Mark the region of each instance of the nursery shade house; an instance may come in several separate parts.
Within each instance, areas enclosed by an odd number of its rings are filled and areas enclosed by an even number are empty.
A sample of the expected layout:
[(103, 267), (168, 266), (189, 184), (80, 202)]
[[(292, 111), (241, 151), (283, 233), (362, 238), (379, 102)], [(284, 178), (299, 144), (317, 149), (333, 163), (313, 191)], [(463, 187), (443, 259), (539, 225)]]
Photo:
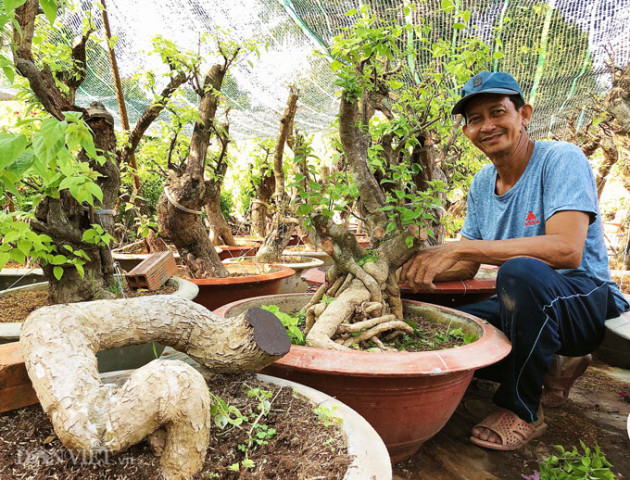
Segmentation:
[[(509, 70), (521, 84), (527, 100), (535, 106), (536, 113), (530, 132), (535, 139), (562, 133), (569, 117), (576, 119), (578, 128), (589, 119), (589, 108), (612, 84), (610, 65), (625, 67), (630, 59), (630, 0), (416, 0), (409, 2), (386, 0), (364, 2), (344, 0), (249, 0), (234, 2), (211, 0), (130, 1), (124, 0), (107, 0), (106, 5), (131, 126), (149, 102), (149, 95), (138, 82), (124, 82), (140, 70), (160, 69), (149, 54), (152, 38), (159, 34), (173, 41), (183, 50), (197, 50), (201, 34), (224, 31), (236, 43), (256, 39), (260, 45), (258, 53), (251, 53), (231, 69), (230, 78), (223, 85), (222, 92), (231, 108), (231, 133), (235, 138), (274, 137), (277, 130), (277, 119), (284, 106), (287, 86), (294, 85), (300, 90), (300, 103), (295, 122), (303, 132), (314, 132), (328, 128), (338, 112), (338, 89), (330, 65), (334, 59), (330, 50), (331, 40), (357, 19), (348, 11), (366, 9), (387, 24), (433, 24), (432, 35), (441, 35), (455, 45), (470, 37), (480, 37), (492, 48), (494, 70)], [(77, 102), (100, 101), (117, 116), (116, 96), (107, 54), (88, 60), (89, 72), (77, 95)], [(408, 57), (408, 83), (414, 83), (413, 70), (432, 61), (432, 51), (419, 44), (416, 53)], [(75, 12), (63, 15), (57, 20), (68, 29), (62, 37), (69, 39), (81, 30), (81, 15)], [(93, 10), (96, 29), (101, 31), (100, 1), (82, 0), (79, 7)], [(460, 24), (447, 12), (454, 8), (470, 12), (468, 25)], [(207, 64), (214, 60), (208, 53)], [(455, 89), (460, 85), (444, 85)]]

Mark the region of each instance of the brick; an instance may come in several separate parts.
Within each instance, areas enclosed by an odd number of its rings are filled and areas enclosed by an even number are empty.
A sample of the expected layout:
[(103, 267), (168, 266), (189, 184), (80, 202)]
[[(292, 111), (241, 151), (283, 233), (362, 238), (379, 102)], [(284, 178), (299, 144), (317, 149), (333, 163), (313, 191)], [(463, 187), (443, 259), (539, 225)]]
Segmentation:
[(146, 288), (150, 290), (158, 290), (171, 277), (177, 272), (177, 267), (173, 253), (169, 251), (149, 255), (146, 259), (125, 275), (130, 288)]
[(0, 413), (9, 411), (38, 403), (38, 400), (27, 373), (21, 353), (18, 341), (0, 345)]

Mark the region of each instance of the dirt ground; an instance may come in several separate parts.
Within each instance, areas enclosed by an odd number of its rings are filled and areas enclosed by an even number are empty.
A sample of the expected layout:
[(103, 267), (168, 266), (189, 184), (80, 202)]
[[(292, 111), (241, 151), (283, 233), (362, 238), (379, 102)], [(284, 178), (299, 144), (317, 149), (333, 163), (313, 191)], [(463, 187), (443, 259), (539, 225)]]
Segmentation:
[[(263, 389), (270, 391), (271, 411), (261, 422), (264, 428), (254, 429), (255, 433), (277, 430), (273, 438), (257, 438), (268, 443), (249, 449), (248, 458), (253, 461), (254, 467), (236, 472), (230, 470), (230, 465), (243, 461), (245, 454), (238, 447), (248, 443), (248, 432), (253, 422), (243, 424), (243, 428), (226, 428), (222, 430), (213, 425), (211, 440), (203, 469), (194, 479), (249, 480), (308, 479), (335, 480), (342, 479), (350, 462), (341, 431), (336, 423), (326, 426), (313, 411), (313, 406), (292, 395), (291, 389), (262, 385)], [(55, 435), (50, 422), (39, 405), (0, 415), (0, 480), (19, 479), (44, 480), (50, 479), (77, 480), (156, 480), (159, 462), (145, 441), (116, 456), (97, 454), (91, 457), (73, 457), (63, 446)], [(225, 375), (217, 375), (209, 385), (211, 392), (237, 408), (244, 415), (254, 418), (258, 412), (257, 407), (259, 400), (246, 394), (250, 388), (260, 386), (253, 376), (232, 377)]]
[(512, 452), (502, 452), (484, 449), (473, 445), (468, 440), (472, 427), (492, 411), (491, 398), (495, 385), (490, 382), (474, 379), (458, 409), (441, 432), (422, 446), (419, 452), (409, 459), (394, 466), (394, 480), (520, 480), (523, 475), (531, 475), (538, 470), (538, 464), (543, 458), (555, 453), (554, 445), (561, 445), (569, 449), (583, 441), (590, 447), (599, 446), (613, 465), (612, 469), (618, 480), (630, 478), (630, 441), (626, 423), (630, 410), (630, 403), (621, 394), (630, 392), (630, 372), (612, 367), (595, 360), (584, 375), (576, 381), (566, 405), (553, 409), (546, 409), (544, 413), (548, 428), (544, 434), (520, 449)]
[[(38, 308), (52, 304), (48, 297), (48, 290), (40, 290), (38, 291), (24, 291), (7, 294), (0, 297), (0, 323), (5, 322), (21, 322), (25, 320), (28, 315)], [(164, 286), (159, 289), (152, 291), (144, 289), (133, 290), (125, 285), (124, 290), (126, 297), (133, 297), (149, 295), (167, 295), (176, 291), (178, 287), (170, 286)]]

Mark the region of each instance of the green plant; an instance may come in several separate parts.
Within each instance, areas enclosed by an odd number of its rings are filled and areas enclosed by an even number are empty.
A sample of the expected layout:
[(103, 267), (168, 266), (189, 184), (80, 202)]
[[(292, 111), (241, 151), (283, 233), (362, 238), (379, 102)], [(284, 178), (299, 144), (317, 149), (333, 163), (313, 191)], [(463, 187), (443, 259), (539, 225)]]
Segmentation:
[(540, 471), (528, 476), (523, 475), (522, 478), (526, 480), (615, 480), (615, 476), (610, 469), (612, 466), (597, 444), (594, 449), (588, 447), (580, 440), (581, 453), (575, 445), (571, 450), (566, 450), (562, 445), (557, 445), (553, 448), (557, 449), (558, 455), (552, 455), (544, 459), (544, 462), (539, 465)]
[(304, 345), (305, 343), (304, 335), (300, 329), (300, 326), (304, 325), (306, 314), (305, 312), (301, 311), (293, 315), (288, 314), (280, 311), (279, 307), (275, 305), (266, 305), (260, 307), (274, 314), (282, 323), (286, 329), (293, 345)]
[(257, 400), (256, 410), (250, 410), (247, 414), (243, 414), (236, 406), (230, 405), (224, 400), (210, 392), (213, 403), (211, 407), (211, 414), (214, 420), (214, 425), (221, 430), (228, 427), (241, 429), (246, 432), (247, 440), (238, 445), (238, 449), (244, 453), (244, 460), (230, 465), (229, 470), (237, 472), (242, 468), (251, 469), (255, 467), (255, 463), (248, 456), (250, 451), (268, 443), (268, 440), (276, 436), (276, 430), (263, 423), (263, 419), (270, 413), (273, 401), (272, 392), (258, 387), (249, 388), (245, 385), (243, 386), (248, 389), (246, 393), (248, 398), (253, 398)]

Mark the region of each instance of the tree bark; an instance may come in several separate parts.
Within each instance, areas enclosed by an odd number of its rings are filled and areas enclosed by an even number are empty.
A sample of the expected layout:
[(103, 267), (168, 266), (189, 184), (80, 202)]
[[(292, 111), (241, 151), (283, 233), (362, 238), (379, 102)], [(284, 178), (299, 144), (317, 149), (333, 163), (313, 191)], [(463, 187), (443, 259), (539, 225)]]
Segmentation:
[(271, 174), (262, 178), (255, 192), (255, 196), (251, 205), (251, 212), (252, 230), (255, 236), (262, 238), (266, 238), (267, 228), (267, 223), (270, 211), (270, 203), (275, 187), (275, 179)]
[(28, 317), (22, 328), (20, 341), (27, 370), (43, 409), (50, 417), (58, 437), (67, 448), (75, 452), (91, 453), (105, 450), (114, 453), (121, 452), (149, 436), (152, 444), (161, 452), (162, 475), (169, 480), (190, 478), (201, 469), (209, 443), (210, 413), (210, 398), (207, 386), (201, 374), (184, 362), (156, 360), (135, 371), (121, 388), (104, 387), (99, 377), (96, 353), (100, 350), (155, 341), (168, 345), (191, 356), (194, 360), (216, 372), (235, 373), (259, 370), (286, 354), (290, 348), (290, 341), (281, 323), (271, 313), (258, 309), (251, 309), (236, 318), (225, 319), (218, 317), (194, 302), (170, 296), (153, 296), (124, 300), (91, 302), (40, 308)]
[[(19, 26), (13, 30), (14, 63), (18, 72), (29, 81), (32, 90), (46, 111), (59, 120), (64, 120), (63, 111), (82, 111), (87, 124), (91, 127), (96, 148), (102, 150), (106, 159), (103, 165), (90, 161), (90, 167), (102, 175), (96, 181), (103, 193), (103, 201), (93, 209), (82, 206), (66, 191), (61, 191), (59, 198), (45, 197), (35, 209), (35, 221), (31, 222), (34, 231), (50, 235), (59, 252), (65, 252), (63, 245), (69, 245), (74, 249), (82, 248), (91, 258), (84, 266), (85, 276), (81, 277), (73, 265), (61, 265), (64, 273), (60, 282), (53, 274), (54, 265), (45, 265), (44, 270), (50, 285), (50, 298), (55, 303), (79, 301), (106, 295), (102, 288), (113, 283), (113, 262), (108, 248), (97, 248), (82, 242), (82, 233), (98, 222), (111, 234), (113, 227), (112, 211), (115, 207), (120, 183), (120, 176), (114, 153), (116, 145), (113, 118), (100, 103), (94, 102), (86, 109), (74, 105), (75, 93), (85, 77), (85, 48), (90, 32), (75, 41), (72, 51), (74, 66), (71, 70), (60, 74), (60, 80), (66, 84), (67, 90), (63, 93), (55, 82), (55, 78), (48, 66), (38, 69), (32, 50), (36, 16), (39, 12), (39, 1), (29, 0), (16, 10), (16, 20)], [(78, 161), (89, 161), (83, 150), (78, 157)]]
[(226, 245), (231, 246), (236, 245), (236, 243), (230, 227), (223, 214), (220, 203), (220, 190), (212, 189), (212, 192), (206, 205), (206, 212), (209, 224), (210, 224), (210, 238), (214, 246), (215, 245)]
[(255, 261), (259, 263), (269, 263), (278, 262), (284, 250), (288, 244), (293, 231), (297, 222), (292, 222), (289, 217), (291, 213), (289, 207), (290, 199), (285, 190), (285, 186), (283, 166), (283, 159), (284, 147), (292, 133), (294, 119), (297, 108), (298, 93), (291, 88), (286, 107), (280, 122), (280, 129), (274, 152), (274, 170), (276, 210), (272, 219), (271, 229), (265, 237), (265, 241), (256, 254)]
[(200, 118), (195, 124), (190, 144), (190, 149), (183, 172), (172, 174), (165, 189), (158, 202), (158, 220), (162, 230), (177, 248), (182, 260), (194, 278), (227, 277), (228, 273), (221, 261), (200, 218), (200, 210), (209, 200), (210, 192), (204, 179), (204, 170), (207, 152), (214, 125), (216, 112), (218, 105), (220, 88), (228, 67), (224, 64), (216, 64), (211, 67), (203, 82), (203, 88), (198, 92), (201, 96), (199, 107)]

